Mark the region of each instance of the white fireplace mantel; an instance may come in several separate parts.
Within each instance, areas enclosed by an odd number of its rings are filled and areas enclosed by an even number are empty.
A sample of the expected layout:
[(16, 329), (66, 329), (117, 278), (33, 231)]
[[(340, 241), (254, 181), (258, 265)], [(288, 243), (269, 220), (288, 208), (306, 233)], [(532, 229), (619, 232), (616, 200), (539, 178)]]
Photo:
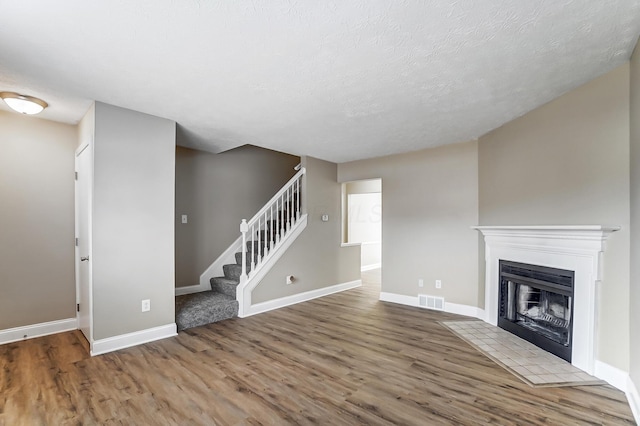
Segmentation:
[(617, 231), (621, 227), (595, 225), (561, 226), (473, 226), (484, 235), (486, 268), (485, 283), (485, 321), (497, 326), (499, 289), (499, 260), (505, 260), (574, 271), (574, 299), (573, 322), (572, 364), (590, 374), (594, 374), (597, 346), (598, 293), (602, 280), (602, 254), (605, 250), (607, 237), (613, 232)]

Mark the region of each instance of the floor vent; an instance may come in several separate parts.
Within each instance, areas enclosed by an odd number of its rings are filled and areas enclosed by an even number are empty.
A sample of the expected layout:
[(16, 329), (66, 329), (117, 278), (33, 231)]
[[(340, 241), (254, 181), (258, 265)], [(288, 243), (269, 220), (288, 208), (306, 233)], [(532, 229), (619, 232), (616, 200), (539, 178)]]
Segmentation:
[(439, 297), (428, 295), (420, 294), (418, 295), (419, 301), (419, 307), (430, 309), (444, 311), (444, 297)]

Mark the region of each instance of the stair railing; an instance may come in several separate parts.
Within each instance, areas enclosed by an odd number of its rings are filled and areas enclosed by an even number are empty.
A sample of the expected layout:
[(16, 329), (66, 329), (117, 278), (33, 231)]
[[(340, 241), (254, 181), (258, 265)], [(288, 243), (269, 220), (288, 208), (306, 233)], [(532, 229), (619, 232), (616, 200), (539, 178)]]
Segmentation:
[[(240, 227), (242, 235), (242, 267), (240, 282), (245, 283), (271, 255), (295, 224), (300, 220), (302, 213), (301, 197), (302, 185), (302, 179), (307, 170), (303, 166), (248, 222), (243, 218)], [(251, 244), (251, 255), (249, 272), (247, 268), (247, 256), (249, 252), (247, 243)]]

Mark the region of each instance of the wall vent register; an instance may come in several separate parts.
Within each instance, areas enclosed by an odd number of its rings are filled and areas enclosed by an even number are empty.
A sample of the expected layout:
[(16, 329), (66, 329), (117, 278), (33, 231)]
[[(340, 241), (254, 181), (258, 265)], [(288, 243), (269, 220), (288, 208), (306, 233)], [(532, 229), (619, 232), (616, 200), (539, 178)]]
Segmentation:
[(443, 311), (445, 302), (443, 297), (440, 297), (423, 294), (418, 294), (418, 306), (424, 308), (438, 310)]

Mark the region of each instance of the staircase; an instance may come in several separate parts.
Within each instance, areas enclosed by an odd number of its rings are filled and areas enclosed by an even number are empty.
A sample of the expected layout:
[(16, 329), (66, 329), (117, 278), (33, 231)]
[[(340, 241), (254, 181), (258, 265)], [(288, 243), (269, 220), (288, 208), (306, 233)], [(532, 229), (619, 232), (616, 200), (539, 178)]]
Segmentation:
[(243, 220), (241, 226), (242, 235), (235, 256), (235, 263), (224, 264), (221, 271), (224, 276), (210, 278), (211, 290), (176, 297), (176, 322), (178, 330), (182, 330), (237, 317), (239, 312), (238, 287), (241, 283), (247, 284), (253, 271), (263, 268), (277, 259), (269, 261), (273, 254), (291, 235), (290, 230), (301, 218), (301, 179), (305, 172), (303, 167), (249, 222)]

